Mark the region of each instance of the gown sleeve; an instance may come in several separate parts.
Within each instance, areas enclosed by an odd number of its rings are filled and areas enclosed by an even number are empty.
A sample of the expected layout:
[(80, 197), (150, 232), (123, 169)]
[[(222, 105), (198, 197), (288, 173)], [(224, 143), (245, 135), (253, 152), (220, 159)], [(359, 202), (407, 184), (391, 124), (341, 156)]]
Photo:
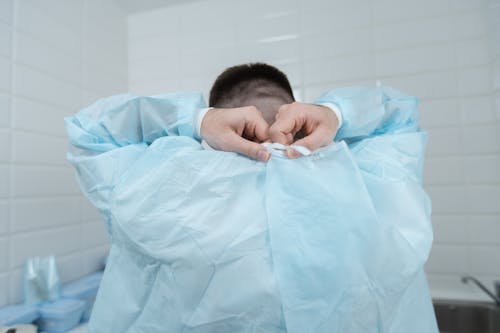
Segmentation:
[(182, 136), (193, 137), (193, 116), (196, 111), (206, 106), (201, 93), (196, 92), (180, 92), (148, 97), (125, 94), (113, 96), (102, 99), (83, 109), (73, 116), (65, 118), (65, 124), (70, 144), (67, 156), (70, 163), (75, 167), (77, 174), (77, 180), (84, 194), (100, 211), (106, 219), (109, 195), (121, 176), (147, 149), (154, 140), (166, 136)]

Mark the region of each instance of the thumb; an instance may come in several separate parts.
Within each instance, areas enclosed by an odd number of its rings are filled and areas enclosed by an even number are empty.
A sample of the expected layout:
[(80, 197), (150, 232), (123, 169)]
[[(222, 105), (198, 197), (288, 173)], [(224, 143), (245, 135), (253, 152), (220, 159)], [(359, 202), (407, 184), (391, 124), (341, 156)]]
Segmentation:
[(268, 162), (270, 155), (265, 147), (258, 143), (247, 140), (240, 136), (236, 133), (232, 131), (231, 135), (228, 135), (224, 150), (236, 152), (251, 158), (257, 160), (264, 162)]
[[(264, 119), (260, 113), (259, 114), (254, 116), (249, 122), (253, 123), (253, 130), (255, 138), (257, 138), (260, 142), (264, 142), (269, 140), (269, 125)], [(247, 126), (249, 125), (248, 123)]]
[(276, 120), (274, 124), (269, 128), (269, 136), (272, 142), (281, 143), (279, 144), (290, 145), (293, 141), (294, 131), (297, 126), (296, 121), (291, 114), (282, 117)]
[[(294, 142), (293, 145), (306, 147), (308, 149), (312, 152), (323, 146), (327, 145), (334, 139), (330, 137), (327, 131), (322, 130), (321, 128), (317, 128), (317, 129), (307, 136), (301, 139)], [(302, 155), (292, 148), (287, 150), (286, 153), (289, 158), (294, 158), (299, 157)]]

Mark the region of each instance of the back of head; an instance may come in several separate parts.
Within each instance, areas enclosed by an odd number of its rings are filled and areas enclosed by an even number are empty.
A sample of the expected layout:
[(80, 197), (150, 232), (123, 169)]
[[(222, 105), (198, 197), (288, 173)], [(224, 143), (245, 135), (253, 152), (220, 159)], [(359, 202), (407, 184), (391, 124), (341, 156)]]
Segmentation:
[(234, 108), (253, 105), (263, 112), (264, 118), (269, 122), (273, 122), (275, 114), (281, 105), (294, 102), (293, 91), (286, 75), (277, 68), (267, 64), (261, 63), (252, 63), (229, 67), (220, 74), (215, 81), (210, 91), (209, 106), (217, 108)]

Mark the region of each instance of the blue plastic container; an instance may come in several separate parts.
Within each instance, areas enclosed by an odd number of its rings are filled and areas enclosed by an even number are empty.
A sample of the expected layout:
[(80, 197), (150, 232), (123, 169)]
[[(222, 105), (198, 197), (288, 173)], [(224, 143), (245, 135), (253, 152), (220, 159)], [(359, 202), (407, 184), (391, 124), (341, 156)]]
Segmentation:
[(62, 297), (69, 299), (78, 299), (86, 302), (86, 307), (84, 313), (82, 317), (82, 322), (85, 322), (89, 320), (92, 310), (93, 306), (103, 274), (103, 272), (99, 272), (86, 276), (80, 279), (67, 284), (63, 286), (62, 291)]
[(79, 300), (62, 299), (57, 301), (49, 303), (45, 303), (39, 306), (40, 317), (36, 322), (37, 327), (38, 325), (40, 331), (51, 333), (63, 333), (71, 329), (79, 324), (86, 307), (86, 302)]
[(18, 305), (13, 305), (5, 307), (0, 310), (0, 326), (11, 326), (21, 324), (30, 324), (39, 317), (38, 309), (34, 306), (20, 304)]

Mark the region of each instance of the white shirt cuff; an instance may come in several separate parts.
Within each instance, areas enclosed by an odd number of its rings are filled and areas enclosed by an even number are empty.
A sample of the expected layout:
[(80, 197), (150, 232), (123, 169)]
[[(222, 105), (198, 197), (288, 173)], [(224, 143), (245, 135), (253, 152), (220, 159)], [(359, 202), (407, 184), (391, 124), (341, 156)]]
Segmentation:
[(208, 107), (210, 108), (204, 108), (197, 111), (194, 115), (193, 123), (194, 127), (194, 134), (196, 138), (201, 139), (201, 128), (202, 122), (206, 114), (213, 107)]
[(338, 129), (340, 129), (343, 123), (343, 119), (342, 114), (340, 109), (336, 104), (330, 103), (322, 103), (318, 104), (327, 107), (333, 111), (337, 117), (339, 123), (338, 125)]

